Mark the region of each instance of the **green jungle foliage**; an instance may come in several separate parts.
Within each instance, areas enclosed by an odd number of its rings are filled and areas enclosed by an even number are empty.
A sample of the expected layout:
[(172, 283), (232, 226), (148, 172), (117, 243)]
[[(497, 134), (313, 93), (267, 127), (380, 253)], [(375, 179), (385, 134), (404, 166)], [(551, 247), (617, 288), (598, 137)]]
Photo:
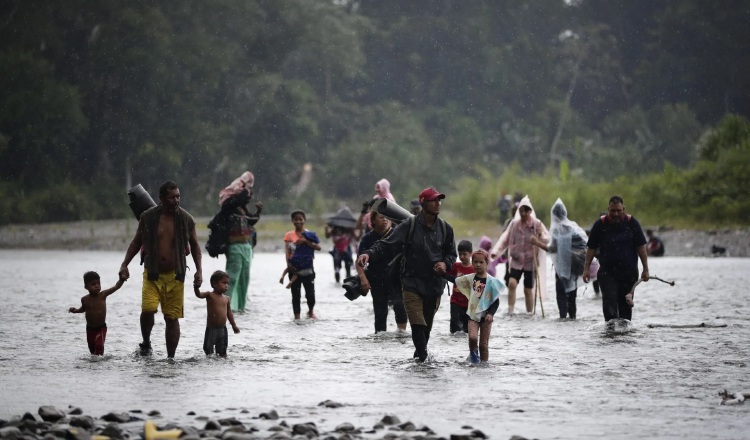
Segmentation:
[(700, 225), (747, 224), (747, 158), (750, 106), (750, 60), (745, 46), (750, 39), (750, 9), (744, 0), (727, 0), (720, 6), (700, 0), (529, 1), (369, 0), (185, 0), (180, 2), (52, 0), (6, 0), (0, 8), (0, 224), (128, 217), (126, 189), (140, 182), (154, 196), (163, 180), (174, 180), (181, 186), (183, 205), (196, 215), (211, 215), (218, 206), (218, 191), (247, 169), (255, 172), (255, 197), (264, 201), (266, 212), (282, 214), (297, 206), (313, 213), (329, 212), (343, 203), (356, 207), (372, 197), (374, 183), (385, 176), (399, 201), (408, 201), (427, 185), (451, 194), (448, 208), (461, 218), (488, 221), (496, 217), (495, 201), (500, 191), (529, 193), (542, 217), (559, 196), (582, 224), (597, 216), (612, 193), (624, 195), (627, 208), (651, 224)]

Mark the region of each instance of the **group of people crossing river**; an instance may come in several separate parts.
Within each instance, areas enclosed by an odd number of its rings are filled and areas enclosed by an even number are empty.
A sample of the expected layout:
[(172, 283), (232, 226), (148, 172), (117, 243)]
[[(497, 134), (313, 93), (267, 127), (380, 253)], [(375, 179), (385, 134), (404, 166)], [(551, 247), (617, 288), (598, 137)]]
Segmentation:
[[(489, 360), (489, 339), (495, 313), (499, 310), (501, 294), (507, 294), (507, 314), (516, 314), (516, 289), (523, 279), (523, 301), (526, 314), (533, 314), (543, 284), (548, 251), (555, 270), (555, 289), (560, 318), (576, 319), (576, 293), (580, 281), (587, 283), (597, 277), (601, 290), (604, 319), (632, 319), (633, 287), (638, 280), (649, 281), (647, 242), (638, 220), (626, 213), (622, 197), (610, 197), (607, 212), (594, 222), (589, 234), (569, 218), (565, 204), (558, 198), (551, 210), (551, 223), (548, 229), (537, 217), (528, 196), (522, 198), (494, 247), (488, 237), (483, 237), (477, 250), (469, 240), (456, 240), (452, 226), (439, 215), (446, 195), (428, 186), (410, 203), (411, 215), (396, 219), (366, 203), (353, 228), (326, 227), (326, 237), (333, 237), (338, 252), (332, 252), (335, 263), (347, 262), (346, 271), (350, 275), (351, 246), (359, 241), (355, 265), (357, 282), (353, 284), (360, 294), (371, 293), (375, 315), (375, 332), (386, 331), (389, 306), (394, 310), (398, 332), (410, 327), (415, 359), (421, 363), (429, 358), (428, 345), (435, 317), (446, 285), (452, 284), (450, 331), (468, 333), (469, 362), (478, 363)], [(170, 180), (159, 188), (159, 204), (140, 213), (138, 227), (128, 247), (114, 287), (102, 291), (98, 274), (89, 271), (84, 277), (85, 295), (79, 308), (70, 307), (70, 313), (86, 313), (88, 342), (91, 354), (103, 354), (106, 331), (106, 298), (130, 278), (128, 265), (140, 252), (143, 265), (140, 354), (151, 354), (151, 332), (159, 305), (165, 320), (167, 357), (173, 359), (181, 336), (179, 319), (183, 317), (184, 285), (190, 256), (194, 265), (193, 284), (196, 296), (207, 301), (207, 324), (204, 343), (205, 354), (227, 355), (227, 321), (235, 333), (239, 332), (233, 313), (245, 311), (255, 235), (253, 226), (259, 219), (263, 205), (256, 202), (254, 215), (247, 209), (252, 198), (253, 174), (246, 172), (220, 192), (221, 217), (223, 229), (222, 243), (207, 243), (208, 254), (226, 253), (227, 270), (211, 274), (211, 291), (203, 292), (202, 255), (193, 217), (180, 206), (180, 188)], [(316, 319), (314, 253), (321, 249), (320, 238), (305, 227), (306, 214), (297, 209), (289, 216), (295, 228), (284, 235), (286, 267), (281, 282), (288, 274), (294, 320), (301, 319), (301, 291), (304, 287), (308, 319)], [(395, 205), (388, 180), (379, 180), (373, 200), (384, 199)], [(494, 266), (505, 262), (504, 276)], [(350, 276), (343, 283), (352, 285)], [(639, 275), (638, 260), (643, 267)]]

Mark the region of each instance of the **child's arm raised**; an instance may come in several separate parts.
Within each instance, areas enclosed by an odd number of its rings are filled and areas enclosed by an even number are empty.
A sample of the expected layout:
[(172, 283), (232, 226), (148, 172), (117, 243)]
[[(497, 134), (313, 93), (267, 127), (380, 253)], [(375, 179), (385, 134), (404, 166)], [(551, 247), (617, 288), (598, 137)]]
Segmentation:
[(68, 313), (84, 313), (86, 310), (86, 303), (84, 300), (84, 298), (82, 298), (81, 301), (81, 307), (77, 308), (77, 309), (74, 307), (70, 307), (68, 311), (70, 312)]
[(102, 291), (101, 294), (105, 296), (106, 297), (110, 295), (120, 289), (126, 280), (125, 278), (121, 277), (120, 277), (117, 282), (114, 286), (108, 289)]
[(227, 300), (227, 318), (230, 323), (235, 334), (240, 333), (240, 329), (238, 327), (235, 322), (233, 313), (231, 309), (231, 302)]
[(194, 292), (197, 298), (207, 298), (210, 293), (211, 292), (201, 292), (199, 288), (199, 287), (194, 285)]

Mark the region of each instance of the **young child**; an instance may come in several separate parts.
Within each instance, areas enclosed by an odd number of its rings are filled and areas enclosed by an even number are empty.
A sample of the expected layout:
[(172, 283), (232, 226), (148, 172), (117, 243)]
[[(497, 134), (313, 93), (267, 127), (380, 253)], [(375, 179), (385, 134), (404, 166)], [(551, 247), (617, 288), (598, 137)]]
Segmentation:
[(286, 233), (284, 237), (287, 266), (292, 274), (296, 272), (297, 278), (290, 282), (294, 319), (299, 321), (301, 310), (301, 290), (304, 285), (308, 309), (307, 316), (311, 319), (317, 318), (314, 312), (315, 300), (315, 274), (313, 266), (314, 252), (321, 250), (320, 241), (315, 233), (305, 228), (306, 216), (302, 210), (296, 210), (291, 213), (291, 219), (295, 229)]
[(207, 356), (214, 353), (214, 347), (217, 354), (222, 357), (227, 357), (228, 337), (226, 326), (227, 319), (229, 321), (235, 334), (239, 333), (240, 329), (236, 325), (230, 304), (230, 298), (225, 295), (229, 287), (229, 275), (223, 271), (216, 270), (210, 278), (210, 282), (213, 292), (200, 292), (199, 287), (194, 287), (195, 295), (199, 298), (205, 298), (207, 302), (207, 324), (204, 339), (203, 349)]
[(113, 293), (120, 289), (126, 279), (120, 277), (115, 286), (105, 290), (101, 290), (100, 276), (96, 272), (90, 271), (84, 274), (84, 288), (88, 291), (88, 295), (81, 298), (81, 307), (77, 308), (73, 307), (69, 307), (69, 313), (85, 313), (87, 328), (87, 342), (91, 354), (100, 356), (104, 354), (104, 345), (107, 331), (106, 320), (106, 298)]
[(476, 273), (456, 278), (456, 285), (461, 292), (468, 300), (467, 313), (469, 317), (468, 334), (470, 352), (469, 359), (472, 364), (477, 364), (481, 361), (487, 363), (489, 356), (489, 339), (494, 315), (499, 307), (499, 297), (505, 287), (501, 281), (487, 273), (487, 267), (490, 256), (482, 248), (472, 253), (472, 264)]
[[(469, 319), (466, 313), (468, 305), (468, 299), (457, 287), (455, 282), (450, 300), (450, 333), (454, 334), (459, 331), (463, 331), (464, 333), (468, 333), (468, 323)], [(459, 261), (456, 261), (453, 266), (447, 273), (457, 278), (464, 275), (473, 274), (475, 271), (471, 262), (471, 257), (473, 248), (472, 243), (466, 240), (461, 240), (457, 247)]]
[(347, 279), (351, 274), (351, 269), (353, 262), (351, 244), (355, 239), (355, 233), (353, 229), (343, 228), (342, 227), (326, 225), (325, 230), (325, 238), (332, 238), (334, 247), (330, 252), (333, 258), (335, 282), (339, 284), (341, 279), (340, 272), (343, 263)]

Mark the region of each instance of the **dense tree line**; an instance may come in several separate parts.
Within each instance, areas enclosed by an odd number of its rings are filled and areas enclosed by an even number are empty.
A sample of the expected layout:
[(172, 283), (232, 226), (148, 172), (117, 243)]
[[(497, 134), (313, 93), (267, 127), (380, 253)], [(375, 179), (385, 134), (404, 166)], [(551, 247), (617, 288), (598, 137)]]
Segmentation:
[[(498, 177), (511, 168), (523, 174), (562, 170), (588, 182), (610, 182), (616, 177), (694, 169), (698, 180), (702, 168), (728, 159), (700, 142), (727, 113), (750, 116), (750, 58), (743, 46), (750, 40), (750, 4), (746, 1), (655, 0), (483, 1), (314, 0), (114, 1), (7, 0), (0, 5), (0, 223), (118, 217), (126, 214), (124, 187), (141, 182), (154, 195), (161, 180), (174, 179), (185, 189), (185, 205), (199, 215), (214, 211), (218, 189), (248, 168), (256, 174), (257, 194), (268, 202), (268, 211), (284, 212), (292, 205), (310, 209), (331, 204), (330, 199), (358, 200), (371, 194), (374, 182), (386, 176), (402, 200), (427, 185), (456, 188), (466, 178)], [(312, 164), (312, 179), (307, 187), (297, 186), (305, 164)], [(485, 185), (493, 197), (500, 188)]]

